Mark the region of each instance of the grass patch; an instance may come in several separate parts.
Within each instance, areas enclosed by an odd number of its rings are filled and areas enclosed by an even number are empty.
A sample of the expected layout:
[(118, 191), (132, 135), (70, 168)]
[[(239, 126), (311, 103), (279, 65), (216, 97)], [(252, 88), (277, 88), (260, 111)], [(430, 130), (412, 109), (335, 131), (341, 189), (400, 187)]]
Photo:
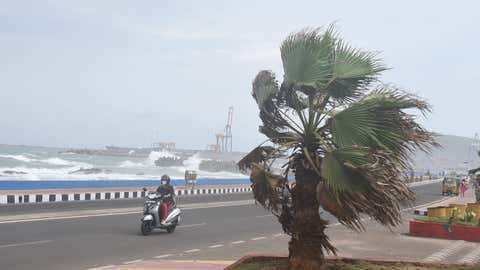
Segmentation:
[[(372, 262), (360, 260), (348, 259), (341, 259), (337, 260), (326, 260), (326, 261), (322, 270), (476, 270), (480, 269), (480, 265), (437, 265), (431, 264), (409, 263), (404, 263)], [(236, 270), (288, 270), (288, 258), (253, 258), (233, 269)]]
[(473, 221), (467, 222), (469, 221), (462, 221), (457, 219), (453, 219), (451, 222), (448, 218), (428, 217), (418, 217), (414, 219), (417, 221), (426, 222), (430, 222), (442, 224), (452, 224), (466, 226), (472, 226), (477, 227), (479, 226), (479, 222), (477, 221)]

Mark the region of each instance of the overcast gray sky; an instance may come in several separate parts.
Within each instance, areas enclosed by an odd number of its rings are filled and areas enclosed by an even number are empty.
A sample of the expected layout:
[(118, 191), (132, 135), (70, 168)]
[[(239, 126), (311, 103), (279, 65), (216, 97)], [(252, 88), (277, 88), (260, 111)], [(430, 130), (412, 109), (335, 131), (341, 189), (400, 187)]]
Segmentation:
[(343, 37), (354, 46), (370, 50), (379, 50), (390, 69), (382, 79), (428, 99), (434, 107), (434, 113), (423, 123), (436, 132), (472, 137), (478, 129), (478, 105), (480, 94), (478, 89), (480, 29), (477, 1), (192, 1), (64, 1), (1, 1), (0, 7), (0, 143), (87, 147), (100, 147), (105, 145), (144, 146), (155, 140), (176, 142), (179, 147), (203, 148), (214, 141), (214, 134), (224, 128), (229, 105), (235, 106), (233, 129), (235, 150), (247, 150), (264, 139), (257, 131), (259, 123), (256, 105), (250, 95), (251, 80), (260, 69), (273, 69), (281, 79), (280, 43), (289, 33), (307, 26), (324, 26), (335, 21)]

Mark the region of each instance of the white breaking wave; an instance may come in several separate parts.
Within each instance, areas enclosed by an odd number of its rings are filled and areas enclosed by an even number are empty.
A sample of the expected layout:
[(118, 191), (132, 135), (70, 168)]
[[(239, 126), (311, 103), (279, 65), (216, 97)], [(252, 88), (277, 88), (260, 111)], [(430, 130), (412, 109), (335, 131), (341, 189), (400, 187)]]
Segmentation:
[(119, 166), (118, 164), (118, 167), (125, 168), (143, 168), (149, 166), (148, 164), (141, 162), (138, 163), (130, 161), (131, 160), (128, 160), (121, 162)]
[(166, 157), (169, 158), (180, 158), (180, 157), (170, 152), (166, 151), (151, 151), (148, 158), (150, 165), (154, 165), (154, 162), (160, 158)]
[(183, 162), (184, 166), (174, 167), (170, 168), (175, 169), (179, 172), (183, 174), (186, 170), (195, 170), (197, 173), (198, 178), (227, 178), (231, 179), (240, 178), (245, 178), (246, 176), (242, 174), (224, 171), (216, 172), (212, 172), (199, 170), (199, 166), (202, 161), (205, 160), (210, 160), (201, 158), (200, 157), (198, 153), (191, 156)]
[(185, 169), (190, 170), (197, 170), (199, 169), (199, 165), (203, 159), (204, 161), (205, 159), (200, 158), (198, 154), (195, 154), (191, 156), (183, 162)]
[[(38, 168), (16, 167), (11, 168), (0, 168), (0, 179), (17, 180), (135, 180), (156, 179), (160, 177), (159, 175), (147, 174), (139, 175), (135, 174), (109, 173), (104, 171), (100, 173), (90, 174), (86, 174), (78, 173), (70, 174), (70, 172), (81, 169), (81, 167), (57, 168), (58, 169), (50, 168)], [(12, 171), (19, 172), (16, 174), (4, 174), (3, 171)], [(172, 175), (173, 178), (181, 178), (180, 174)]]
[[(227, 172), (228, 171), (212, 172), (206, 171), (196, 170), (197, 174), (197, 178), (214, 178), (218, 179), (222, 178), (229, 179), (234, 179), (245, 178), (248, 176), (239, 173)], [(176, 169), (181, 173), (184, 173), (187, 168), (183, 167), (173, 167)]]
[(64, 166), (68, 165), (72, 165), (72, 162), (59, 158), (47, 158), (49, 159), (41, 160), (41, 162), (50, 164), (55, 165), (62, 165)]
[(36, 160), (27, 157), (23, 155), (0, 155), (0, 157), (13, 159), (24, 162), (31, 162)]
[[(183, 165), (176, 167), (157, 167), (154, 162), (161, 157), (180, 158), (179, 156), (167, 151), (152, 151), (147, 158), (129, 157), (117, 157), (81, 155), (71, 154), (67, 156), (50, 151), (30, 153), (23, 149), (17, 152), (13, 152), (9, 149), (6, 151), (1, 151), (0, 158), (0, 180), (128, 180), (159, 179), (161, 175), (166, 174), (170, 175), (174, 179), (183, 179), (185, 170), (196, 170), (199, 178), (208, 178), (212, 179), (221, 178), (245, 178), (246, 176), (238, 173), (226, 172), (211, 172), (199, 170), (199, 164), (204, 160), (209, 160), (200, 157), (200, 154), (193, 155), (183, 161)], [(94, 168), (100, 169), (99, 171), (95, 170), (88, 170)], [(75, 171), (79, 171), (76, 173), (70, 173)]]
[(84, 168), (92, 168), (93, 166), (93, 165), (86, 163), (82, 162), (70, 161), (59, 158), (47, 158), (49, 159), (40, 160), (40, 162), (49, 164), (53, 165), (66, 166), (80, 166)]
[(31, 156), (33, 155), (26, 154), (24, 155), (0, 155), (0, 157), (13, 159), (19, 161), (27, 163), (37, 163), (39, 162), (52, 165), (65, 166), (82, 166), (88, 168), (94, 167), (90, 164), (81, 162), (70, 161), (55, 157), (51, 158), (43, 159), (36, 159), (27, 157), (26, 155)]

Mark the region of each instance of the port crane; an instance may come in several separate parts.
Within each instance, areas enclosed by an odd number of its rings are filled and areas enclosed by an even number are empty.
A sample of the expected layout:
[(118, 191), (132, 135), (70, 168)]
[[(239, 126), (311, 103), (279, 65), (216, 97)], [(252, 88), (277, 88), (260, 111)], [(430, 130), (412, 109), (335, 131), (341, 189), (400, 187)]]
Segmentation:
[(224, 129), (222, 132), (215, 134), (216, 138), (216, 144), (212, 144), (207, 146), (207, 149), (212, 151), (219, 152), (232, 152), (233, 146), (232, 124), (233, 122), (233, 113), (234, 107), (230, 106), (228, 109), (227, 121)]

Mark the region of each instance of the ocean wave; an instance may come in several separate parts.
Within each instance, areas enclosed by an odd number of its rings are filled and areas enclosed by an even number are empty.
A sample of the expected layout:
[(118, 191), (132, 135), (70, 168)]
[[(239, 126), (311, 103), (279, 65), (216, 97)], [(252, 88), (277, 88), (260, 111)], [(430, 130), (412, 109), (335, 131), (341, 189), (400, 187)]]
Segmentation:
[(41, 162), (50, 164), (55, 165), (62, 165), (64, 166), (69, 165), (73, 165), (73, 163), (69, 161), (59, 158), (50, 158), (42, 160), (41, 161)]
[(24, 155), (0, 155), (0, 157), (14, 159), (18, 161), (26, 162), (28, 163), (36, 160), (29, 158)]
[(149, 165), (143, 162), (133, 162), (129, 160), (127, 160), (122, 162), (118, 165), (118, 167), (123, 168), (141, 168), (146, 167)]
[[(197, 173), (197, 178), (213, 178), (232, 179), (243, 178), (247, 177), (246, 175), (239, 173), (230, 172), (226, 171), (212, 172), (195, 169)], [(182, 177), (183, 179), (185, 170), (192, 170), (191, 168), (185, 167), (170, 167), (173, 169), (177, 170), (178, 173), (181, 173), (181, 179)]]
[(53, 157), (55, 158), (51, 158), (40, 160), (39, 159), (40, 162), (52, 165), (65, 166), (80, 166), (84, 168), (92, 168), (93, 166), (93, 165), (86, 163), (82, 162), (70, 161), (64, 159)]
[(185, 169), (192, 170), (198, 170), (199, 168), (199, 163), (200, 165), (201, 161), (206, 160), (199, 157), (199, 154), (194, 154), (188, 158), (183, 162)]
[[(104, 171), (100, 173), (90, 174), (82, 174), (80, 173), (70, 174), (70, 172), (83, 168), (78, 166), (77, 167), (59, 168), (32, 168), (22, 167), (0, 168), (0, 179), (7, 180), (83, 180), (135, 180), (158, 179), (161, 175), (145, 174), (140, 175), (131, 173), (123, 173), (113, 172), (109, 173)], [(171, 177), (178, 179), (183, 178), (183, 175), (175, 174)], [(11, 171), (18, 172), (15, 174), (4, 174), (3, 171)]]
[(170, 152), (166, 151), (151, 151), (149, 155), (147, 160), (148, 160), (150, 165), (154, 165), (154, 162), (160, 158), (165, 158), (163, 157), (170, 158), (180, 158), (180, 157)]

